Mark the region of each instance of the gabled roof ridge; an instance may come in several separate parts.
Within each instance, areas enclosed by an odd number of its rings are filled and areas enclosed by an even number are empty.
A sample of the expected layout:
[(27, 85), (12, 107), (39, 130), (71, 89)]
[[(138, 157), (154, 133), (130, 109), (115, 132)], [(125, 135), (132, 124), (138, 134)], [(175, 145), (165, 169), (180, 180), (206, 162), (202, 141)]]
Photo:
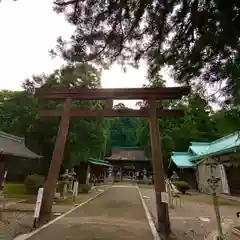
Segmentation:
[(236, 132), (230, 134), (222, 137), (211, 142), (210, 146), (214, 144), (229, 138), (237, 134), (239, 134), (239, 139), (240, 137), (240, 131), (236, 131)]
[(193, 155), (189, 152), (172, 152), (173, 155)]
[(194, 142), (190, 142), (190, 146), (199, 145), (208, 145), (212, 143), (210, 142), (196, 142), (192, 141)]
[[(231, 149), (233, 150), (237, 148), (239, 149), (240, 135), (240, 131), (236, 131), (236, 132), (230, 134), (213, 141), (208, 144), (207, 144), (191, 145), (189, 146), (188, 150), (195, 147), (206, 146), (206, 150), (194, 156), (192, 153), (192, 157), (191, 157), (185, 161), (187, 161), (187, 160), (191, 162), (196, 161), (202, 158), (207, 156), (211, 156), (222, 153), (228, 153)], [(171, 158), (183, 156), (185, 155), (187, 158), (186, 154), (187, 156), (186, 152), (172, 152), (172, 156)], [(236, 137), (232, 140), (234, 140), (234, 142), (231, 142), (231, 141), (225, 144), (218, 146), (217, 143), (224, 141), (224, 140), (232, 138), (232, 137)], [(214, 149), (214, 146), (216, 143), (216, 149)], [(192, 144), (193, 142), (189, 142)], [(199, 143), (197, 142), (195, 142), (195, 143)], [(189, 154), (191, 154), (190, 151)]]
[(92, 158), (88, 158), (88, 160), (99, 161), (97, 162), (108, 163), (109, 165), (109, 162), (105, 160)]
[[(237, 134), (239, 134), (239, 138), (240, 136), (240, 132), (238, 131), (235, 132), (230, 134), (222, 137), (211, 142), (211, 143), (207, 149), (206, 152), (208, 152), (211, 148), (212, 147), (216, 144), (226, 139), (228, 139), (236, 135)], [(230, 146), (226, 146), (224, 147), (229, 147), (233, 144), (228, 145)]]
[[(194, 161), (198, 159), (198, 157), (200, 158), (206, 156), (210, 156), (222, 153), (226, 153), (230, 151), (231, 149), (236, 150), (237, 147), (239, 147), (239, 143), (238, 146), (234, 146), (235, 143), (234, 142), (237, 142), (238, 139), (240, 139), (240, 132), (238, 131), (237, 131), (233, 133), (220, 138), (212, 142), (209, 146), (204, 154), (191, 158), (190, 161)], [(231, 143), (229, 144), (225, 144), (224, 146), (220, 146), (220, 150), (219, 148), (216, 150), (214, 148), (214, 145), (225, 140), (230, 138), (234, 136), (236, 136), (236, 137), (235, 141)], [(239, 134), (239, 136), (236, 135)], [(211, 150), (213, 151), (210, 150), (213, 149), (215, 150)]]
[(19, 142), (24, 143), (24, 138), (12, 135), (13, 134), (10, 134), (0, 131), (0, 137), (9, 139), (14, 141), (18, 141)]

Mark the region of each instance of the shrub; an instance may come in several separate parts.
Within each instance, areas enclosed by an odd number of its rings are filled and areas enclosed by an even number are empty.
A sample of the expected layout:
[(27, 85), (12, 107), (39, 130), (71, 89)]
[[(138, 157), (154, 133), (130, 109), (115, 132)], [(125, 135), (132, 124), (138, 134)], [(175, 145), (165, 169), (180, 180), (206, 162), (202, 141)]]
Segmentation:
[(9, 195), (23, 195), (25, 190), (25, 188), (24, 184), (14, 183), (7, 183), (6, 185), (5, 183), (3, 190), (4, 194)]
[(37, 194), (39, 188), (42, 187), (43, 187), (45, 180), (44, 176), (42, 176), (37, 174), (34, 174), (30, 175), (26, 178), (24, 183), (25, 187), (25, 194)]
[(174, 181), (173, 183), (180, 192), (184, 194), (189, 190), (192, 188), (190, 186), (187, 182), (183, 181)]

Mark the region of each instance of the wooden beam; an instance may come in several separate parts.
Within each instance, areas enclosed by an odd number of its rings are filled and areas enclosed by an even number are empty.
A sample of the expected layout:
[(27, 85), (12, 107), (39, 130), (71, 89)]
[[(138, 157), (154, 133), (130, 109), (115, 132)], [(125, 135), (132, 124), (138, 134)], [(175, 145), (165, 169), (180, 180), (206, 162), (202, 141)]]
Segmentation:
[(72, 104), (72, 100), (70, 99), (66, 99), (63, 110), (62, 111), (62, 115), (56, 140), (51, 162), (48, 173), (47, 179), (44, 188), (43, 197), (41, 207), (40, 215), (40, 219), (45, 216), (50, 214), (52, 209), (53, 202), (56, 186), (57, 188), (57, 183), (59, 176), (60, 168), (62, 161), (63, 156), (68, 133), (69, 126), (70, 120), (70, 111)]
[[(124, 110), (126, 109), (121, 110), (117, 110), (107, 109), (99, 110), (79, 109), (71, 109), (70, 114), (71, 117), (148, 117), (149, 115), (149, 109), (137, 110)], [(184, 116), (184, 111), (180, 110), (159, 110), (161, 109), (157, 110), (157, 117), (169, 117)], [(40, 116), (45, 117), (55, 117), (62, 116), (63, 110), (61, 109), (51, 109), (53, 110), (48, 109), (42, 110), (40, 110)]]
[(107, 99), (105, 102), (104, 108), (107, 109), (112, 109), (113, 107), (113, 99)]
[(68, 98), (68, 97), (75, 100), (95, 100), (116, 99), (114, 100), (123, 99), (139, 99), (146, 100), (150, 98), (153, 98), (157, 100), (169, 99), (180, 99), (181, 97), (190, 93), (190, 88), (186, 86), (182, 87), (158, 88), (122, 88), (110, 89), (112, 88), (106, 89), (92, 89), (74, 88), (70, 89), (64, 88), (49, 88), (51, 89), (40, 88), (36, 90), (36, 95), (41, 98), (41, 97), (50, 100), (62, 100)]
[(157, 212), (158, 227), (158, 231), (162, 233), (164, 236), (169, 235), (170, 231), (170, 223), (168, 209), (168, 205), (167, 203), (163, 201), (162, 196), (164, 193), (166, 196), (165, 179), (165, 175), (163, 163), (163, 157), (159, 128), (159, 123), (157, 118), (156, 103), (155, 99), (151, 99), (153, 100), (149, 100), (150, 114), (149, 120), (150, 134), (152, 154), (152, 162), (154, 174), (153, 176), (154, 178), (154, 182), (156, 198)]

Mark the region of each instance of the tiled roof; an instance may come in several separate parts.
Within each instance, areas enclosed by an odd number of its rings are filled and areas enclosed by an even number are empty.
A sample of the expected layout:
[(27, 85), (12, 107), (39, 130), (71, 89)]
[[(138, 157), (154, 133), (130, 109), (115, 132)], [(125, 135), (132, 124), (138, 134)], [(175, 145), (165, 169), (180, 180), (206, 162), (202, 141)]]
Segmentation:
[(111, 165), (108, 161), (100, 160), (90, 158), (89, 160), (88, 158), (88, 162), (95, 165), (99, 165), (103, 166), (110, 167)]
[(109, 160), (122, 160), (124, 161), (129, 160), (133, 161), (132, 160), (140, 161), (139, 160), (145, 161), (143, 160), (148, 160), (145, 155), (144, 150), (142, 148), (132, 147), (128, 147), (124, 148), (114, 148), (112, 149), (112, 153), (111, 157), (106, 158)]
[(178, 167), (187, 166), (189, 162), (189, 167), (200, 160), (206, 157), (212, 157), (230, 153), (235, 152), (240, 150), (240, 132), (236, 132), (234, 133), (226, 136), (209, 143), (203, 142), (191, 142), (191, 144), (189, 147), (189, 151), (187, 152), (183, 152), (179, 153), (173, 152), (172, 155), (171, 159)]
[(210, 144), (209, 142), (191, 142), (189, 147), (190, 151), (192, 151), (194, 154), (199, 155), (203, 154), (208, 148)]
[(194, 164), (188, 160), (191, 159), (193, 156), (194, 155), (189, 152), (173, 152), (171, 158), (171, 159), (178, 167), (183, 168), (190, 168), (194, 167)]
[(194, 156), (191, 160), (192, 161), (196, 161), (204, 157), (210, 157), (217, 156), (228, 153), (234, 152), (239, 150), (240, 146), (240, 132), (235, 132), (235, 133), (225, 136), (210, 143), (208, 147), (205, 152), (198, 156)]
[(0, 131), (0, 153), (4, 155), (9, 155), (26, 158), (30, 158), (32, 159), (36, 158), (40, 158), (42, 157), (38, 155), (33, 152), (26, 147), (24, 143), (24, 138), (17, 137), (13, 135), (5, 133)]

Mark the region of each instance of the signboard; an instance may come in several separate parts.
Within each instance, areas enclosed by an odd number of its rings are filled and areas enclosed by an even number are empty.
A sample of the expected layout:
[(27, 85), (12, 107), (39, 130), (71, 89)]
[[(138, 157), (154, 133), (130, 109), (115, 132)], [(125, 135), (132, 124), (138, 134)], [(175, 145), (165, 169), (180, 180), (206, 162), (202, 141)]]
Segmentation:
[(34, 217), (36, 220), (39, 216), (41, 206), (43, 194), (43, 188), (39, 188), (37, 198), (35, 210), (34, 215)]
[(7, 176), (8, 171), (7, 169), (4, 173), (3, 181), (2, 182), (2, 187), (4, 187), (6, 178)]
[(91, 175), (90, 170), (90, 165), (88, 165), (87, 169), (87, 173), (86, 184), (89, 184), (90, 179)]
[(169, 196), (167, 192), (161, 192), (161, 201), (164, 203), (169, 203)]

